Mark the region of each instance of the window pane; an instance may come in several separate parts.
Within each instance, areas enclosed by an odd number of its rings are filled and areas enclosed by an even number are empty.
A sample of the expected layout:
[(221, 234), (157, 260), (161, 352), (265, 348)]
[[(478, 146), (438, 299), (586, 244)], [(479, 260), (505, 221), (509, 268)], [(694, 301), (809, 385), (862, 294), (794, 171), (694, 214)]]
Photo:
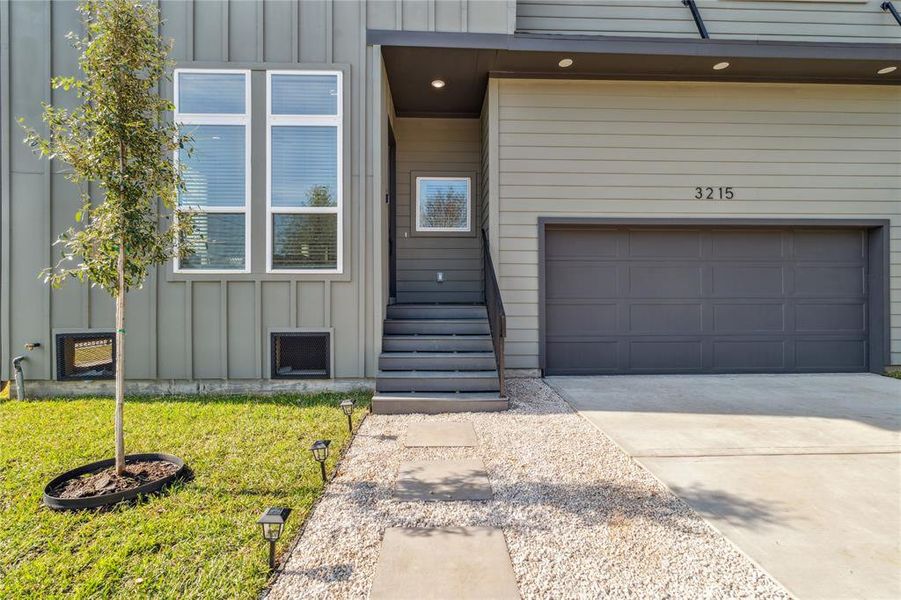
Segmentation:
[(187, 244), (194, 252), (181, 260), (179, 265), (184, 269), (241, 270), (245, 268), (245, 214), (203, 213), (195, 213), (193, 221), (194, 231)]
[(242, 114), (246, 112), (245, 105), (245, 75), (238, 73), (178, 73), (179, 94), (178, 103), (178, 109), (180, 113), (231, 114)]
[(272, 265), (273, 269), (337, 269), (337, 214), (273, 214), (273, 236)]
[(418, 199), (417, 230), (437, 229), (469, 230), (469, 179), (457, 179), (449, 180), (421, 178), (418, 182)]
[(194, 140), (194, 149), (191, 157), (182, 152), (180, 160), (185, 169), (183, 175), (186, 187), (179, 197), (181, 205), (193, 207), (240, 207), (245, 205), (245, 127), (241, 125), (197, 125), (184, 127)]
[(308, 206), (321, 207), (337, 205), (337, 128), (313, 126), (274, 126), (271, 130), (271, 204), (275, 207), (289, 207)]
[(271, 82), (271, 114), (310, 115), (337, 115), (338, 79), (337, 75), (273, 75)]

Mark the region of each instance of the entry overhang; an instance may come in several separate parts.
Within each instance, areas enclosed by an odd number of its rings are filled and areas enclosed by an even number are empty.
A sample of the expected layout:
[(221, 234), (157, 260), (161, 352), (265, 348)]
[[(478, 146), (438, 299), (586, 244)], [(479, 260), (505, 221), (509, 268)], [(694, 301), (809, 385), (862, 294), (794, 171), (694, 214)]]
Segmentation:
[[(901, 44), (787, 42), (769, 41), (556, 35), (412, 32), (368, 30), (368, 44), (381, 46), (396, 109), (400, 115), (478, 116), (488, 77), (704, 81), (835, 83), (879, 85), (901, 85), (901, 69), (887, 75), (877, 75), (878, 69), (901, 62)], [(427, 84), (437, 78), (445, 80), (448, 86), (435, 91)], [(562, 57), (573, 58), (573, 65), (565, 70), (557, 64)], [(711, 65), (728, 60), (730, 68), (715, 72)]]

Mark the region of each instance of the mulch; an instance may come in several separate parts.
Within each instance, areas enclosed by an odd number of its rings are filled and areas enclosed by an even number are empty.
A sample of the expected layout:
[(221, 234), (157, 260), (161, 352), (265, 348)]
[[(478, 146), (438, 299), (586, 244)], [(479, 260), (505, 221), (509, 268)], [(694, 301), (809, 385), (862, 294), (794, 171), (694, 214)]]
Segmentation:
[(179, 467), (169, 461), (140, 461), (126, 464), (124, 475), (117, 475), (113, 466), (94, 473), (86, 474), (77, 478), (66, 480), (51, 490), (52, 495), (58, 498), (70, 499), (101, 496), (129, 490), (167, 477), (175, 473)]

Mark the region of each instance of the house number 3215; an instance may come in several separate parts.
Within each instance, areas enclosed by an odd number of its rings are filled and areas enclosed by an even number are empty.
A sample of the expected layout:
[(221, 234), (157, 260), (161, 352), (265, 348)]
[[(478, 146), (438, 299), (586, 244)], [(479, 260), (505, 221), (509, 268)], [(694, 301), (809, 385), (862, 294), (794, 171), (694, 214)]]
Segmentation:
[(734, 198), (734, 192), (732, 187), (694, 187), (695, 193), (694, 198), (699, 200), (704, 199), (709, 200), (718, 199), (722, 200), (723, 199), (730, 200)]

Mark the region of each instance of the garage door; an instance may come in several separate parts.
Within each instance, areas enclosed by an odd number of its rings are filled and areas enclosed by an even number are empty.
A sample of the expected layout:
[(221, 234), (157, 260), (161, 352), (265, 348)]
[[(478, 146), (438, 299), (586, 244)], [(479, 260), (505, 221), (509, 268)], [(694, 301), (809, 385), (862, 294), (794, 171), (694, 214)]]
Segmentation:
[(546, 374), (789, 372), (866, 371), (867, 365), (866, 231), (855, 229), (779, 228), (687, 228), (571, 226), (547, 226), (544, 247), (544, 365)]

